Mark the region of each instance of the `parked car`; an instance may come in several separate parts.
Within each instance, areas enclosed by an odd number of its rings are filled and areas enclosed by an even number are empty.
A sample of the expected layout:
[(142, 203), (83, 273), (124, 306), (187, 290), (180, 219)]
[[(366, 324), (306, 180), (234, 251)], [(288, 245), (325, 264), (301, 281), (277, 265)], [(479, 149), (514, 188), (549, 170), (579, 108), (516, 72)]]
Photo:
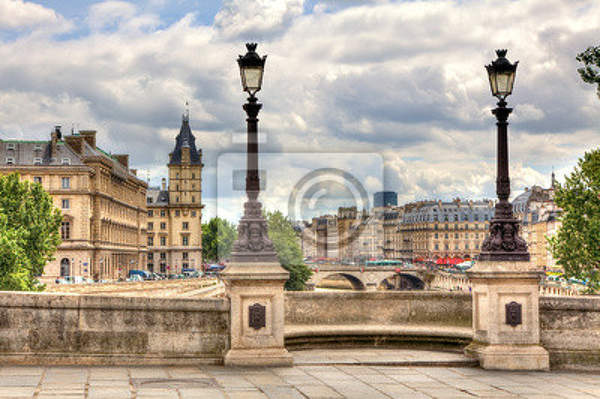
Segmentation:
[(200, 272), (193, 268), (183, 268), (182, 270), (182, 274), (187, 278), (198, 278), (202, 276), (202, 272)]
[(54, 281), (58, 284), (76, 284), (89, 283), (89, 280), (84, 278), (85, 277), (77, 276), (65, 276), (58, 278)]
[(128, 274), (128, 280), (131, 281), (135, 281), (131, 279), (135, 276), (139, 276), (141, 280), (138, 281), (148, 280), (152, 278), (150, 272), (143, 270), (130, 270)]

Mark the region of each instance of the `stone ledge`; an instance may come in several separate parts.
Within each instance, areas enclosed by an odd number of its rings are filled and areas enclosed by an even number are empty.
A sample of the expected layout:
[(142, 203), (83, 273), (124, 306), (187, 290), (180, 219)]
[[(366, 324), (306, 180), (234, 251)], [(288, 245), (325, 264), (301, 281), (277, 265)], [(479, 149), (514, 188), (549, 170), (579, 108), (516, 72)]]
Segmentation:
[(173, 298), (124, 297), (120, 296), (92, 295), (19, 292), (0, 292), (0, 308), (33, 308), (56, 309), (81, 309), (126, 310), (152, 310), (175, 311), (206, 311), (229, 312), (229, 301), (225, 299), (207, 298), (209, 299)]
[(0, 364), (21, 365), (35, 365), (40, 366), (50, 365), (54, 366), (65, 365), (108, 366), (121, 366), (125, 365), (134, 366), (160, 365), (169, 366), (195, 366), (200, 364), (215, 365), (223, 365), (223, 356), (188, 356), (184, 355), (172, 356), (166, 355), (104, 354), (91, 354), (55, 353), (37, 353), (0, 353)]
[(327, 325), (323, 326), (311, 325), (286, 325), (284, 334), (286, 338), (313, 336), (359, 335), (386, 335), (436, 337), (446, 337), (466, 339), (473, 339), (473, 330), (469, 327), (453, 327), (431, 326), (424, 325), (422, 326), (397, 325), (380, 326), (350, 325)]

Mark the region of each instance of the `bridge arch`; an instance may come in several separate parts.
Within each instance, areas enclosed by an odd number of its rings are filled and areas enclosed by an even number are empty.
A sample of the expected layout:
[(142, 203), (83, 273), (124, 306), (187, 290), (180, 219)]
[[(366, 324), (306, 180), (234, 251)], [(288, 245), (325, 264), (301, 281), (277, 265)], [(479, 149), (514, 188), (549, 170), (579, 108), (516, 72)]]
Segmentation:
[(402, 290), (424, 290), (426, 285), (424, 281), (419, 277), (409, 273), (403, 273), (395, 273), (384, 278), (379, 282), (378, 286), (385, 285), (387, 289)]
[(366, 290), (365, 283), (359, 278), (350, 273), (338, 272), (331, 273), (322, 273), (322, 276), (319, 276), (318, 281), (315, 282), (315, 288), (325, 279), (327, 279), (333, 276), (340, 276), (344, 277), (348, 281), (349, 281), (352, 286), (353, 290)]

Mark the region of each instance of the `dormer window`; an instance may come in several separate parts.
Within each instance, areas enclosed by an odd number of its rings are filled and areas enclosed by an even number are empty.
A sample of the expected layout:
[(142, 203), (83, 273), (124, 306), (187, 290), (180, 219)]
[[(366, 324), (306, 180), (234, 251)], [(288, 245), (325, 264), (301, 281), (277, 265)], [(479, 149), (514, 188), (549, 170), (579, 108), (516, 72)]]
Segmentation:
[(14, 157), (7, 157), (6, 160), (6, 164), (9, 165), (14, 165), (15, 160)]
[(71, 161), (70, 163), (70, 158), (62, 158), (61, 164), (64, 165), (70, 165)]
[(34, 146), (34, 150), (37, 151), (41, 151), (42, 149), (42, 148), (41, 144), (37, 144)]
[(37, 157), (35, 158), (34, 159), (34, 165), (41, 165), (42, 163), (42, 158), (38, 157)]
[(9, 150), (15, 150), (15, 144), (13, 143), (7, 143), (6, 149)]
[(147, 203), (150, 204), (153, 202), (152, 199), (152, 197), (147, 197)]

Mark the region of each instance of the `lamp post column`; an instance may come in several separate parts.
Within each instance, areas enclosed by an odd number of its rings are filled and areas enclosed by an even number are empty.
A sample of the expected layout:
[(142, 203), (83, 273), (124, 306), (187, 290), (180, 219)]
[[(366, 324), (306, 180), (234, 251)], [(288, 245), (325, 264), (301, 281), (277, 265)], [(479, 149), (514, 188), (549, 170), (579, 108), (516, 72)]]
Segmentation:
[(479, 259), (467, 274), (472, 284), (473, 316), (473, 341), (465, 350), (466, 354), (477, 358), (482, 368), (508, 370), (544, 370), (549, 368), (549, 354), (540, 344), (539, 311), (539, 282), (541, 273), (531, 264), (526, 242), (519, 235), (520, 221), (514, 218), (511, 205), (509, 201), (510, 189), (507, 121), (512, 109), (506, 107), (505, 98), (511, 94), (517, 63), (512, 64), (505, 58), (506, 50), (497, 50), (498, 59), (487, 66), (492, 94), (500, 99), (496, 108), (492, 112), (497, 120), (497, 166), (496, 189), (498, 197), (494, 216), (490, 223), (489, 234), (482, 244)]
[(246, 192), (248, 200), (244, 204), (244, 213), (238, 225), (238, 236), (232, 247), (231, 261), (221, 275), (226, 287), (226, 293), (230, 301), (230, 347), (224, 357), (224, 365), (239, 366), (289, 366), (293, 364), (293, 359), (284, 346), (284, 302), (283, 287), (290, 274), (280, 265), (273, 244), (269, 238), (267, 222), (262, 213), (262, 206), (258, 199), (260, 188), (260, 178), (258, 160), (258, 114), (262, 106), (254, 95), (260, 88), (265, 58), (260, 58), (255, 52), (256, 44), (250, 43), (246, 45), (248, 53), (238, 59), (244, 90), (251, 94), (243, 108), (247, 115), (247, 131)]

